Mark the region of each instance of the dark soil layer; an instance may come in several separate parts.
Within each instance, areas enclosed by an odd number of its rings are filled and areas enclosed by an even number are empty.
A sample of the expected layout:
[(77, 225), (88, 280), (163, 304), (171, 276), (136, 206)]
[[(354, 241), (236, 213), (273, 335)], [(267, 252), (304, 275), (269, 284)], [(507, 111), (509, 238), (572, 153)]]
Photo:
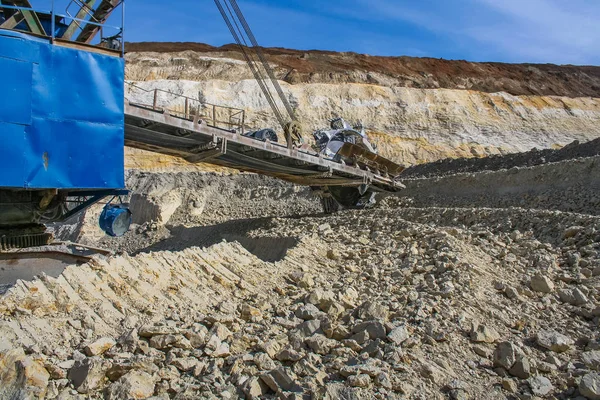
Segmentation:
[(503, 155), (496, 155), (483, 158), (476, 158), (446, 159), (435, 162), (413, 166), (403, 171), (400, 178), (427, 178), (439, 176), (451, 175), (459, 173), (472, 173), (484, 171), (494, 171), (519, 167), (530, 167), (547, 163), (558, 162), (573, 159), (600, 155), (600, 138), (583, 144), (576, 141), (558, 150), (547, 149), (543, 150), (534, 149), (528, 152)]
[[(476, 63), (461, 60), (457, 61), (427, 58), (370, 56), (365, 54), (345, 53), (312, 50), (304, 51), (279, 48), (265, 48), (264, 52), (271, 63), (289, 71), (280, 78), (290, 83), (380, 83), (387, 78), (397, 81), (400, 86), (435, 89), (440, 88), (473, 90), (490, 93), (505, 92), (515, 95), (536, 95), (576, 97), (600, 97), (600, 66), (584, 66), (541, 64)], [(232, 58), (244, 60), (236, 45), (216, 47), (200, 43), (170, 43), (144, 42), (142, 43), (127, 43), (126, 48), (128, 52), (156, 52), (165, 53), (191, 51), (202, 53), (211, 53), (211, 56)]]

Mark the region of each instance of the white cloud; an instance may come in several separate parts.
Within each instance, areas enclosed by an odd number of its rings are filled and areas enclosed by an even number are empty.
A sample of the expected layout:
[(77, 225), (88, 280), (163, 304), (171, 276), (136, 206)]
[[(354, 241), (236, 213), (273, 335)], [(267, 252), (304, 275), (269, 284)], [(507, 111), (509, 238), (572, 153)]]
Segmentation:
[(407, 22), (436, 33), (445, 35), (459, 43), (480, 46), (471, 54), (496, 54), (506, 60), (518, 62), (540, 62), (590, 64), (600, 64), (600, 2), (596, 0), (483, 0), (426, 1), (417, 2), (382, 0), (354, 0), (365, 12), (361, 14), (364, 19), (372, 18)]
[(479, 3), (494, 10), (507, 18), (506, 22), (491, 29), (487, 33), (480, 27), (466, 31), (474, 37), (502, 47), (505, 51), (524, 56), (530, 54), (538, 61), (548, 61), (557, 60), (561, 62), (584, 63), (598, 63), (600, 59), (600, 26), (597, 20), (600, 16), (600, 5), (586, 0), (572, 0), (567, 3), (554, 0), (505, 0), (501, 1), (493, 0), (475, 0)]

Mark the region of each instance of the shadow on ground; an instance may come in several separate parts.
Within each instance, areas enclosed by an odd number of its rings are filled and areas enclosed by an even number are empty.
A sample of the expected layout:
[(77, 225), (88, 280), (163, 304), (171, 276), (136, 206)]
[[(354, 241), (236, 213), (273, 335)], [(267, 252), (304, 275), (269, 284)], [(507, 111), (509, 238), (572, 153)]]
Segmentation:
[(290, 237), (249, 237), (247, 233), (258, 228), (269, 226), (270, 218), (258, 219), (236, 220), (210, 226), (187, 227), (183, 226), (169, 227), (171, 235), (166, 239), (140, 250), (135, 254), (162, 251), (182, 251), (190, 247), (208, 247), (223, 241), (232, 242), (237, 241), (247, 250), (263, 261), (268, 262), (276, 262), (282, 260), (286, 255), (288, 250), (297, 245), (298, 239)]

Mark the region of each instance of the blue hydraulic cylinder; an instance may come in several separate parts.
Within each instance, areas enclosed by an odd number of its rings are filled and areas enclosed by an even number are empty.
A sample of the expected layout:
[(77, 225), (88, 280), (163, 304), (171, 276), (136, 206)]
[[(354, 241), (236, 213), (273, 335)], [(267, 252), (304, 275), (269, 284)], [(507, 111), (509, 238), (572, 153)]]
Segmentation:
[(102, 211), (99, 221), (100, 228), (109, 236), (117, 237), (121, 237), (128, 231), (132, 221), (132, 213), (126, 206), (119, 204), (107, 204)]

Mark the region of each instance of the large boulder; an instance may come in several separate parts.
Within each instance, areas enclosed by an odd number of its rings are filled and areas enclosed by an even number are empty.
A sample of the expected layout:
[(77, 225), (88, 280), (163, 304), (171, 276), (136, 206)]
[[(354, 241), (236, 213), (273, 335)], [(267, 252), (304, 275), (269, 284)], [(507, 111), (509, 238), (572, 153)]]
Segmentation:
[(105, 399), (111, 400), (126, 399), (145, 399), (152, 396), (154, 394), (155, 384), (155, 379), (149, 374), (143, 371), (133, 370), (120, 378), (119, 380), (108, 387), (105, 392)]
[(0, 352), (0, 399), (41, 399), (45, 398), (48, 386), (50, 376), (48, 372), (42, 364), (25, 355), (22, 348), (7, 350)]

